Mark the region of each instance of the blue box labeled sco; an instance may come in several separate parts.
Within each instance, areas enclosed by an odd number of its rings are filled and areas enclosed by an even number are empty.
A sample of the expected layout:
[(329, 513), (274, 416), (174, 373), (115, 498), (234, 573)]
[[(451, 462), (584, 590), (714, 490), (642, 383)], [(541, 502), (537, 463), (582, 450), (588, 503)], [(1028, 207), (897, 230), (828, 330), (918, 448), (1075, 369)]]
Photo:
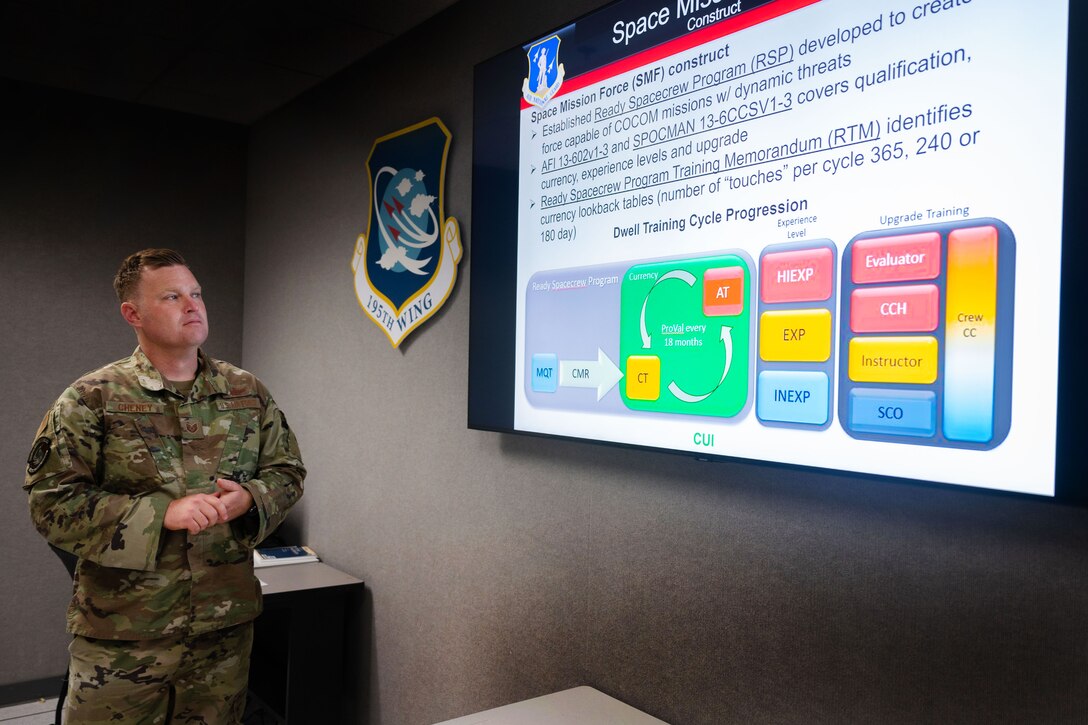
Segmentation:
[(850, 391), (848, 427), (854, 431), (890, 435), (921, 437), (932, 437), (936, 432), (936, 397), (934, 392), (926, 390), (909, 390), (866, 388), (856, 388)]

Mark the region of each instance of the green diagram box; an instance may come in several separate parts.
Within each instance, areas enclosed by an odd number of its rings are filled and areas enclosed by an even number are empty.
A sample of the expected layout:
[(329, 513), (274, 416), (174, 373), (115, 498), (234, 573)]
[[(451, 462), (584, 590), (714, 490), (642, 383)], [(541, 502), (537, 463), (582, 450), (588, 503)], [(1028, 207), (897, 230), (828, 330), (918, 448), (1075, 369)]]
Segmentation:
[(620, 367), (625, 375), (619, 389), (623, 402), (629, 409), (732, 418), (745, 410), (749, 397), (751, 317), (751, 278), (749, 261), (734, 253), (717, 256), (671, 260), (637, 265), (627, 270), (621, 284)]

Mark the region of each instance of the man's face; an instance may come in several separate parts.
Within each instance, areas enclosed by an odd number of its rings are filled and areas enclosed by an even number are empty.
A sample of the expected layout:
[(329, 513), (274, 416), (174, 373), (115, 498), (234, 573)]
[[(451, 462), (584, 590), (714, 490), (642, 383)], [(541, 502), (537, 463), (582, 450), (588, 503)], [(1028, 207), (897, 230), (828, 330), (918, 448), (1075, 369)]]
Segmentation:
[(207, 315), (199, 284), (189, 269), (184, 266), (177, 265), (142, 271), (136, 295), (130, 304), (136, 309), (133, 318), (125, 316), (146, 342), (160, 349), (175, 352), (190, 352), (203, 344), (208, 335)]

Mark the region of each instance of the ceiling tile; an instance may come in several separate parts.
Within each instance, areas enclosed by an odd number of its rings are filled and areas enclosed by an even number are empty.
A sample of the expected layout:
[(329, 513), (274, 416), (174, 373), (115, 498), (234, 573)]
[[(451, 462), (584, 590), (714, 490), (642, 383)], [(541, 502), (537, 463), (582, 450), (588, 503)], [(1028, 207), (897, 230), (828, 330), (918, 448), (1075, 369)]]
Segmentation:
[(456, 0), (411, 0), (407, 2), (360, 0), (17, 0), (0, 0), (0, 76), (79, 92), (132, 101), (249, 124), (454, 3)]
[(412, 0), (408, 2), (343, 0), (313, 0), (306, 4), (310, 12), (353, 22), (361, 26), (388, 33), (398, 35), (417, 25), (424, 20), (435, 15), (442, 10), (454, 4), (457, 0)]
[(189, 54), (164, 74), (141, 98), (141, 102), (183, 110), (178, 104), (189, 98), (194, 103), (192, 112), (248, 123), (277, 108), (307, 89), (322, 81), (319, 77), (272, 65), (254, 62), (210, 51), (197, 51)]
[(247, 59), (277, 65), (326, 78), (390, 40), (394, 36), (314, 13), (297, 3), (269, 3), (259, 3), (257, 11), (247, 3), (238, 3), (213, 27), (208, 28), (201, 42), (204, 48)]
[(155, 79), (183, 50), (179, 43), (122, 31), (101, 25), (81, 23), (77, 18), (65, 15), (54, 15), (17, 4), (8, 4), (0, 15), (0, 57), (22, 68), (37, 63), (58, 70), (68, 66), (72, 79), (103, 75), (130, 82), (149, 82)]

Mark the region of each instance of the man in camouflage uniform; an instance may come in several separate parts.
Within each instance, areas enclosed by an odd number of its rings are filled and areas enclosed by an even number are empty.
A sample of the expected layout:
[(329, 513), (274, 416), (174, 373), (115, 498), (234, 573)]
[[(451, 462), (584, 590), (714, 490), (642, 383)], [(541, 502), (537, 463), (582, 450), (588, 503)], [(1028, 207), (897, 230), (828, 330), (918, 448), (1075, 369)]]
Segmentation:
[(302, 493), (305, 472), (294, 436), (268, 390), (250, 373), (205, 355), (200, 349), (209, 331), (199, 285), (181, 256), (171, 250), (149, 249), (127, 257), (114, 282), (124, 319), (134, 328), (139, 345), (132, 356), (85, 375), (65, 391), (44, 418), (29, 456), (25, 486), (35, 527), (52, 544), (78, 557), (73, 599), (67, 612), (67, 628), (72, 634), (67, 723), (238, 723), (244, 708), (253, 621), (261, 610), (261, 592), (252, 567), (252, 548), (278, 526)]

